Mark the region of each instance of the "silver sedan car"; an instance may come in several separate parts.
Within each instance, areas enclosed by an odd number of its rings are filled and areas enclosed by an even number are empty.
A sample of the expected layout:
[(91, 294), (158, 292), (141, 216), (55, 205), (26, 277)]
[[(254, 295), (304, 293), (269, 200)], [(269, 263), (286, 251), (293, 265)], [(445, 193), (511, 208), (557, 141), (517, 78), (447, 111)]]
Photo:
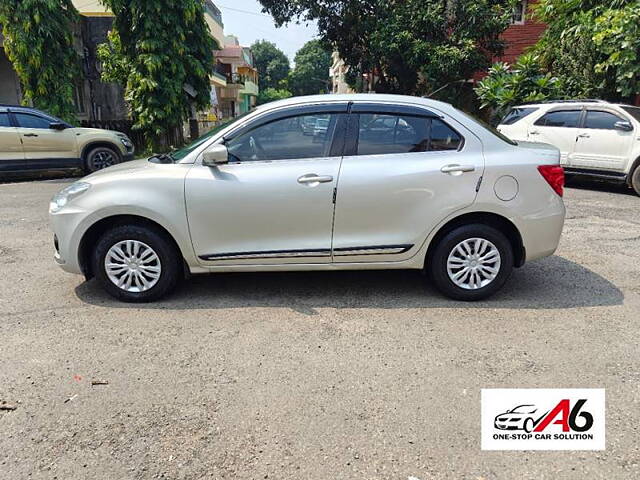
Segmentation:
[[(113, 297), (130, 302), (152, 301), (166, 295), (188, 274), (290, 270), (425, 269), (434, 285), (446, 296), (460, 300), (480, 300), (502, 288), (513, 268), (554, 253), (558, 245), (566, 213), (562, 198), (564, 174), (559, 164), (559, 150), (548, 145), (511, 141), (450, 105), (432, 100), (402, 96), (353, 94), (294, 98), (265, 105), (172, 153), (110, 167), (65, 188), (51, 200), (50, 215), (55, 237), (55, 260), (65, 271), (96, 279)], [(327, 125), (317, 136), (306, 136), (304, 126), (312, 122)]]

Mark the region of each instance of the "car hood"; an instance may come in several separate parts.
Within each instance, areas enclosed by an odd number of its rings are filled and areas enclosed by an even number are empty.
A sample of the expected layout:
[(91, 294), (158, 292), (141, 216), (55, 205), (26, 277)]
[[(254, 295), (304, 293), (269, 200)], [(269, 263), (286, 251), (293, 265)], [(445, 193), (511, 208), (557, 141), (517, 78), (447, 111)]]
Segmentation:
[(103, 129), (91, 128), (79, 127), (75, 127), (70, 130), (79, 135), (84, 135), (91, 134), (89, 135), (102, 134), (120, 136), (124, 135), (123, 133), (111, 130)]
[(82, 180), (91, 183), (100, 183), (104, 181), (108, 181), (117, 177), (124, 177), (137, 176), (151, 171), (157, 167), (157, 164), (152, 163), (145, 159), (143, 160), (136, 160), (122, 163), (103, 169), (91, 174)]

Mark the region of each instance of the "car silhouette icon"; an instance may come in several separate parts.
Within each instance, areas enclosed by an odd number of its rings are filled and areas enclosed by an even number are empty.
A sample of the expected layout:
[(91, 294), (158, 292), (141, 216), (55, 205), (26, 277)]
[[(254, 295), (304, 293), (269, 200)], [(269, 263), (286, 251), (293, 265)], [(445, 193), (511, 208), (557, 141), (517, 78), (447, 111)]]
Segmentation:
[(536, 405), (519, 405), (504, 413), (500, 414), (495, 417), (494, 425), (496, 429), (503, 430), (522, 430), (529, 434), (539, 421), (547, 412), (539, 414)]

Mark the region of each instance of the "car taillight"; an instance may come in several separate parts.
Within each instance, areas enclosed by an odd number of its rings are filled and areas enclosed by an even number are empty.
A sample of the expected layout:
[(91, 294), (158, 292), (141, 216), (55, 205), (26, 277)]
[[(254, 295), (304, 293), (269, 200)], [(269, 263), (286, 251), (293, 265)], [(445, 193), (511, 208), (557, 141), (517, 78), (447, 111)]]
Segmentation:
[(555, 165), (542, 165), (538, 166), (538, 170), (551, 187), (559, 196), (563, 197), (563, 190), (565, 183), (565, 177), (564, 170), (561, 166)]

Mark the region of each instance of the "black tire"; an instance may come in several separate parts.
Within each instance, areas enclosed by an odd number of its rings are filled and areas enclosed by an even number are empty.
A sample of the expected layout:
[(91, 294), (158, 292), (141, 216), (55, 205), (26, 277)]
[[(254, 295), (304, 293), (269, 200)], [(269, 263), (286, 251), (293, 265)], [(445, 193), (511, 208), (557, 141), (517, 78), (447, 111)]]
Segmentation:
[(632, 173), (631, 178), (631, 187), (633, 188), (637, 195), (640, 195), (640, 164), (638, 165), (637, 165)]
[[(142, 303), (157, 300), (174, 290), (181, 276), (182, 270), (182, 258), (180, 253), (165, 233), (153, 227), (132, 225), (119, 225), (105, 232), (98, 240), (92, 259), (92, 268), (96, 278), (107, 293), (119, 300), (126, 302)], [(159, 259), (160, 269), (160, 275), (155, 284), (147, 290), (136, 292), (128, 291), (117, 286), (108, 276), (105, 265), (105, 259), (110, 249), (115, 245), (126, 240), (132, 240), (141, 242), (152, 249)]]
[[(510, 242), (506, 236), (498, 230), (490, 226), (482, 224), (471, 224), (456, 228), (444, 236), (435, 247), (426, 267), (430, 277), (437, 289), (451, 299), (466, 301), (478, 301), (489, 297), (501, 289), (513, 270), (514, 259), (513, 250)], [(475, 238), (487, 240), (495, 246), (500, 255), (500, 266), (494, 279), (484, 286), (474, 289), (466, 289), (459, 286), (450, 278), (447, 267), (449, 255), (461, 242)]]
[(90, 149), (84, 158), (84, 167), (85, 173), (89, 174), (116, 164), (121, 162), (121, 157), (116, 149), (104, 146), (101, 146)]

